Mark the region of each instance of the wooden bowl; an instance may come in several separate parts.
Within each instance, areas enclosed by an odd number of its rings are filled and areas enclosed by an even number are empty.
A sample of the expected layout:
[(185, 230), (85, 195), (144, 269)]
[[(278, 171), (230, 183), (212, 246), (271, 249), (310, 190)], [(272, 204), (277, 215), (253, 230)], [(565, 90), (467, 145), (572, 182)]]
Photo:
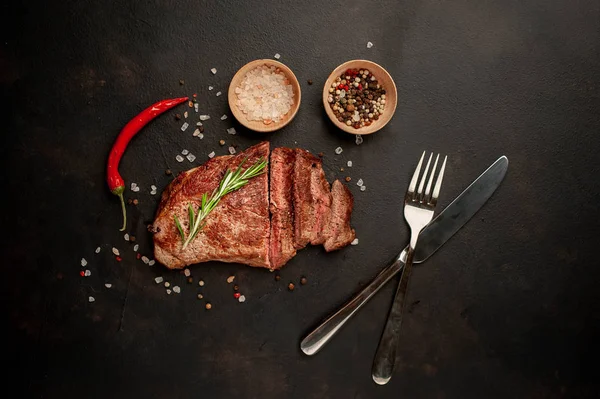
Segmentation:
[[(293, 72), (285, 65), (277, 61), (269, 59), (262, 59), (249, 62), (237, 71), (231, 81), (228, 91), (228, 101), (231, 111), (236, 119), (244, 126), (254, 131), (261, 132), (271, 132), (279, 129), (287, 125), (297, 115), (301, 100), (301, 91), (299, 83)], [(246, 115), (236, 106), (237, 97), (235, 90), (240, 84), (247, 72), (261, 65), (274, 66), (282, 71), (292, 85), (294, 96), (294, 103), (288, 113), (282, 117), (279, 121), (266, 124), (262, 121), (252, 121), (246, 118)]]
[[(365, 135), (373, 133), (384, 127), (392, 118), (396, 108), (397, 102), (397, 90), (394, 82), (389, 73), (381, 66), (371, 61), (365, 60), (352, 60), (342, 64), (335, 68), (326, 81), (323, 91), (323, 103), (326, 112), (329, 118), (337, 127), (346, 132), (357, 135)], [(386, 101), (384, 113), (375, 121), (369, 126), (365, 126), (358, 129), (339, 121), (336, 117), (330, 105), (327, 100), (329, 96), (329, 89), (336, 78), (348, 69), (366, 69), (373, 73), (379, 82), (386, 91)]]

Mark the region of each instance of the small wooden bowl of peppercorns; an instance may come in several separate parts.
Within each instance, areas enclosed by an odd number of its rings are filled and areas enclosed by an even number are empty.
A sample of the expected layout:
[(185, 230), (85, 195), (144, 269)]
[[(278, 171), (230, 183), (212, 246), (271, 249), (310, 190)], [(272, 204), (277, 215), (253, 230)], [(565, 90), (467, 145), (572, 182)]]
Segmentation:
[(323, 102), (327, 115), (336, 126), (348, 133), (359, 135), (371, 134), (383, 128), (391, 119), (395, 111), (397, 103), (397, 93), (395, 83), (387, 71), (379, 65), (371, 61), (365, 60), (352, 60), (342, 64), (335, 68), (326, 81), (323, 91)]

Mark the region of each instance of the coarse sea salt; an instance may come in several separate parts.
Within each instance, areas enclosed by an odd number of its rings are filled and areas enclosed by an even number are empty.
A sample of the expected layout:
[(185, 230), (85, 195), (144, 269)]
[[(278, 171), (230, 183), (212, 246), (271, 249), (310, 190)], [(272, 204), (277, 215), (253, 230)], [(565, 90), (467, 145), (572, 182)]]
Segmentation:
[(81, 266), (84, 267), (87, 265), (87, 260), (84, 258), (82, 258), (81, 261)]
[(277, 52), (274, 56), (275, 59), (280, 59), (281, 55), (278, 53)]
[(371, 48), (373, 47), (373, 43), (369, 41), (366, 46), (367, 48)]
[(185, 269), (184, 270), (184, 275), (187, 277), (189, 277), (191, 274), (190, 270), (187, 268)]
[(150, 260), (148, 264), (149, 266), (153, 266), (155, 264), (155, 260)]
[(157, 189), (158, 188), (154, 185), (151, 185), (151, 191), (156, 191)]
[(87, 277), (91, 276), (91, 272), (88, 268), (86, 271), (85, 269), (84, 276)]
[(157, 285), (158, 284), (159, 284), (163, 282), (164, 280), (162, 276), (158, 276), (160, 277), (157, 277), (154, 279)]
[(173, 292), (177, 293), (178, 295), (181, 291), (181, 290), (179, 286), (174, 286), (173, 288)]
[(215, 152), (213, 150), (212, 152), (208, 154), (209, 159), (210, 158), (213, 158), (215, 156)]
[(132, 182), (130, 186), (131, 191), (136, 192), (140, 191), (139, 190), (139, 185), (138, 187), (137, 183)]
[(360, 135), (356, 135), (356, 137), (355, 141), (356, 145), (358, 145), (362, 144), (364, 140), (363, 141), (363, 137)]
[(366, 187), (367, 186), (363, 185), (360, 187), (360, 191), (364, 191), (362, 192), (366, 191)]
[(201, 121), (205, 121), (209, 119), (210, 119), (210, 115), (200, 115), (199, 118)]
[(189, 113), (188, 115), (188, 111), (185, 111), (184, 114), (184, 118), (186, 118), (187, 120)]
[(171, 289), (167, 289), (166, 292), (169, 296), (172, 292)]
[(232, 146), (231, 145), (228, 149), (230, 154), (232, 155), (236, 153), (236, 151), (234, 147)]
[(359, 178), (356, 184), (359, 186), (362, 186), (363, 184), (364, 183), (362, 178)]
[(194, 109), (197, 114), (199, 111), (199, 105), (198, 103), (194, 103)]
[(93, 296), (89, 296), (88, 299), (88, 300), (90, 303), (95, 302), (95, 298)]
[(208, 86), (208, 90), (210, 91), (213, 90), (214, 87), (212, 86)]
[(105, 283), (105, 287), (108, 289), (110, 289), (112, 286), (112, 284), (110, 283)]
[(125, 241), (129, 241), (130, 239), (130, 237), (128, 233), (125, 233), (124, 235), (124, 239)]
[(184, 122), (182, 126), (181, 127), (181, 131), (185, 131), (188, 128), (189, 124), (190, 123)]
[(294, 102), (294, 93), (293, 88), (289, 81), (283, 72), (273, 66), (262, 65), (253, 69), (246, 73), (238, 87), (234, 90), (237, 97), (236, 104), (240, 110), (244, 113), (247, 119), (251, 121), (262, 121), (266, 124), (277, 122), (285, 115), (289, 112)]
[(237, 134), (236, 133), (236, 131), (234, 127), (233, 127), (226, 129), (228, 134), (233, 135)]
[(133, 248), (134, 251), (137, 252), (139, 248), (139, 244), (135, 244)]
[(348, 167), (352, 167), (353, 164), (352, 161), (347, 161), (347, 165)]
[(194, 161), (196, 158), (197, 157), (193, 154), (191, 153), (186, 156), (186, 157), (189, 162), (194, 162)]
[(227, 115), (225, 114), (223, 114), (220, 119), (222, 120), (226, 120), (227, 119)]
[(95, 251), (96, 255), (97, 254), (101, 252), (101, 247), (97, 247)]
[(112, 249), (112, 253), (116, 256), (119, 256), (120, 254), (119, 250), (117, 248), (113, 247)]
[(356, 237), (351, 243), (351, 245), (358, 245), (359, 241), (358, 237), (357, 239)]
[(194, 133), (193, 131), (193, 136), (196, 137), (197, 137), (201, 134), (199, 129), (195, 129)]
[(211, 72), (214, 74), (218, 73), (217, 72), (217, 69), (215, 68), (211, 68)]
[(185, 149), (183, 149), (181, 153), (183, 156), (184, 154), (184, 156), (189, 154), (189, 150)]
[(180, 155), (178, 154), (175, 158), (177, 162), (183, 162), (184, 158)]
[(222, 93), (223, 92), (219, 91), (216, 93), (216, 96), (220, 96)]
[(149, 258), (145, 256), (142, 256), (141, 259), (145, 264), (148, 264), (149, 262)]
[(203, 126), (202, 122), (198, 122), (197, 121), (196, 126), (201, 127), (199, 126)]
[(340, 154), (344, 151), (343, 150), (341, 147), (337, 147), (335, 150), (335, 153), (339, 155)]
[(241, 303), (245, 302), (246, 298), (244, 295), (241, 295), (238, 299), (239, 302)]

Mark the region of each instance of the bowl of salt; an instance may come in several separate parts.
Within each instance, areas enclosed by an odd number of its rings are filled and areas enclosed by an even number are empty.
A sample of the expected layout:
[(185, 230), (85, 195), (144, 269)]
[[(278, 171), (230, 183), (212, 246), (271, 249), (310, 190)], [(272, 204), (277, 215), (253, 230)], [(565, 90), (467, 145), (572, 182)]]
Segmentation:
[(268, 59), (263, 59), (250, 62), (240, 68), (231, 81), (228, 92), (228, 100), (230, 109), (237, 120), (244, 126), (254, 131), (261, 132), (271, 132), (279, 129), (290, 123), (297, 113), (301, 102), (301, 90), (298, 80), (290, 68), (280, 62)]

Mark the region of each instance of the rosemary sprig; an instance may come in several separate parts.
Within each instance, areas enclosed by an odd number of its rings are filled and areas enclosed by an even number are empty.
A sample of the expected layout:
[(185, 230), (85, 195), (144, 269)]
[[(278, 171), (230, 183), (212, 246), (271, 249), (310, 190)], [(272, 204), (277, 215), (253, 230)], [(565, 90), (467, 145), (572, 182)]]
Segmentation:
[(207, 193), (202, 194), (201, 204), (196, 213), (191, 203), (188, 204), (189, 232), (186, 238), (182, 225), (176, 215), (174, 215), (174, 220), (183, 242), (183, 248), (184, 250), (206, 224), (204, 220), (207, 216), (218, 204), (224, 196), (245, 186), (252, 178), (264, 173), (268, 161), (261, 157), (256, 163), (242, 172), (242, 167), (248, 158), (243, 160), (234, 172), (228, 170), (217, 188), (211, 193), (210, 198)]

